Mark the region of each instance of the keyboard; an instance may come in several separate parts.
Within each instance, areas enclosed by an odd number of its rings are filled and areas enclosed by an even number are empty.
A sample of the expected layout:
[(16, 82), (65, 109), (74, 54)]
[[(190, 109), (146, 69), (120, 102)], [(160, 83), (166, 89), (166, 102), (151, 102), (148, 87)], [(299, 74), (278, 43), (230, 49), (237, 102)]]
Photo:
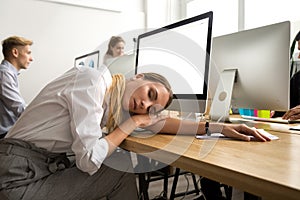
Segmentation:
[(269, 122), (276, 123), (290, 124), (295, 123), (300, 123), (300, 120), (285, 120), (279, 117), (275, 118), (264, 118), (252, 116), (241, 115), (242, 118), (245, 119), (259, 121)]

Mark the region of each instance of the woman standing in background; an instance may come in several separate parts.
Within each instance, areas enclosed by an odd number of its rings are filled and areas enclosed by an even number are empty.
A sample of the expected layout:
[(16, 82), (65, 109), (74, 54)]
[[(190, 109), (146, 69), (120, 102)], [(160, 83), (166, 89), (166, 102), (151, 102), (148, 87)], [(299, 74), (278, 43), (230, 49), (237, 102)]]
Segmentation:
[(109, 64), (110, 60), (116, 57), (123, 56), (124, 54), (124, 48), (126, 43), (125, 42), (123, 38), (119, 36), (112, 36), (109, 42), (107, 51), (104, 56), (103, 60), (103, 64), (105, 64), (107, 66)]

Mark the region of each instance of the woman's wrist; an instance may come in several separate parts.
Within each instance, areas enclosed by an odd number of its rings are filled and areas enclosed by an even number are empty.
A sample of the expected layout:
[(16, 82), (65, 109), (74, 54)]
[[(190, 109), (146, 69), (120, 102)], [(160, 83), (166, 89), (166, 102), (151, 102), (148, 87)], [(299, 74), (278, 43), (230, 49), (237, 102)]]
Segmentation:
[(132, 117), (127, 120), (131, 120), (134, 124), (136, 129), (137, 128), (140, 127), (142, 123), (140, 119), (139, 115), (132, 115), (134, 116), (130, 116)]
[(223, 129), (223, 125), (222, 123), (210, 122), (209, 123), (209, 127), (205, 129), (211, 133), (217, 133), (215, 132), (221, 133)]
[(120, 123), (119, 129), (120, 127), (121, 131), (128, 135), (130, 135), (138, 126), (139, 128), (138, 123), (139, 123), (137, 119), (133, 117), (131, 118), (129, 118), (126, 120), (121, 124)]

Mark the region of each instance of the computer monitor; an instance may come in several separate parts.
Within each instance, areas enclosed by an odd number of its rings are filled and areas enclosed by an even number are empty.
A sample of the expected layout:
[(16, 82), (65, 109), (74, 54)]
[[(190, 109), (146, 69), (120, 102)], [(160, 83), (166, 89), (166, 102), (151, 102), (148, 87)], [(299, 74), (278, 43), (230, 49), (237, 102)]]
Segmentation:
[(112, 75), (117, 74), (122, 74), (127, 78), (133, 77), (135, 73), (135, 53), (121, 56), (114, 58), (113, 59), (108, 65), (107, 67), (110, 71)]
[(100, 51), (98, 50), (81, 56), (76, 57), (74, 61), (74, 66), (77, 67), (82, 66), (86, 66), (97, 69), (99, 68), (99, 59)]
[(210, 117), (214, 120), (229, 120), (229, 112), (230, 106), (239, 108), (265, 109), (269, 110), (286, 111), (289, 107), (289, 80), (290, 62), (289, 58), (290, 42), (290, 22), (287, 21), (238, 32), (213, 38), (210, 69), (209, 84), (209, 90), (213, 97), (210, 112)]
[(158, 29), (147, 32), (138, 36), (137, 40), (136, 63), (136, 73), (149, 72), (155, 72), (164, 76), (169, 80), (174, 94), (174, 98), (173, 103), (167, 109), (185, 112), (205, 113), (207, 94), (207, 86), (211, 41), (213, 12), (208, 12), (203, 14), (174, 23)]

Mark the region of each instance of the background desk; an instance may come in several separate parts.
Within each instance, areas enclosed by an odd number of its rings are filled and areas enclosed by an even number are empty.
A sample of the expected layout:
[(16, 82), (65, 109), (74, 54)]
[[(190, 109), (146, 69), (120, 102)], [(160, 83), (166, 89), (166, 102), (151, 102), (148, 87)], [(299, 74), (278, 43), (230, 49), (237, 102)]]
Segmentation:
[[(129, 151), (144, 155), (157, 160), (209, 178), (235, 187), (241, 190), (246, 191), (264, 197), (264, 199), (278, 199), (283, 200), (300, 198), (300, 135), (284, 132), (268, 131), (281, 139), (268, 142), (248, 142), (233, 140), (199, 140), (194, 138), (194, 136), (179, 136), (158, 134), (143, 138), (130, 136), (122, 143), (121, 147)], [(264, 126), (264, 123), (258, 123), (257, 127)]]

